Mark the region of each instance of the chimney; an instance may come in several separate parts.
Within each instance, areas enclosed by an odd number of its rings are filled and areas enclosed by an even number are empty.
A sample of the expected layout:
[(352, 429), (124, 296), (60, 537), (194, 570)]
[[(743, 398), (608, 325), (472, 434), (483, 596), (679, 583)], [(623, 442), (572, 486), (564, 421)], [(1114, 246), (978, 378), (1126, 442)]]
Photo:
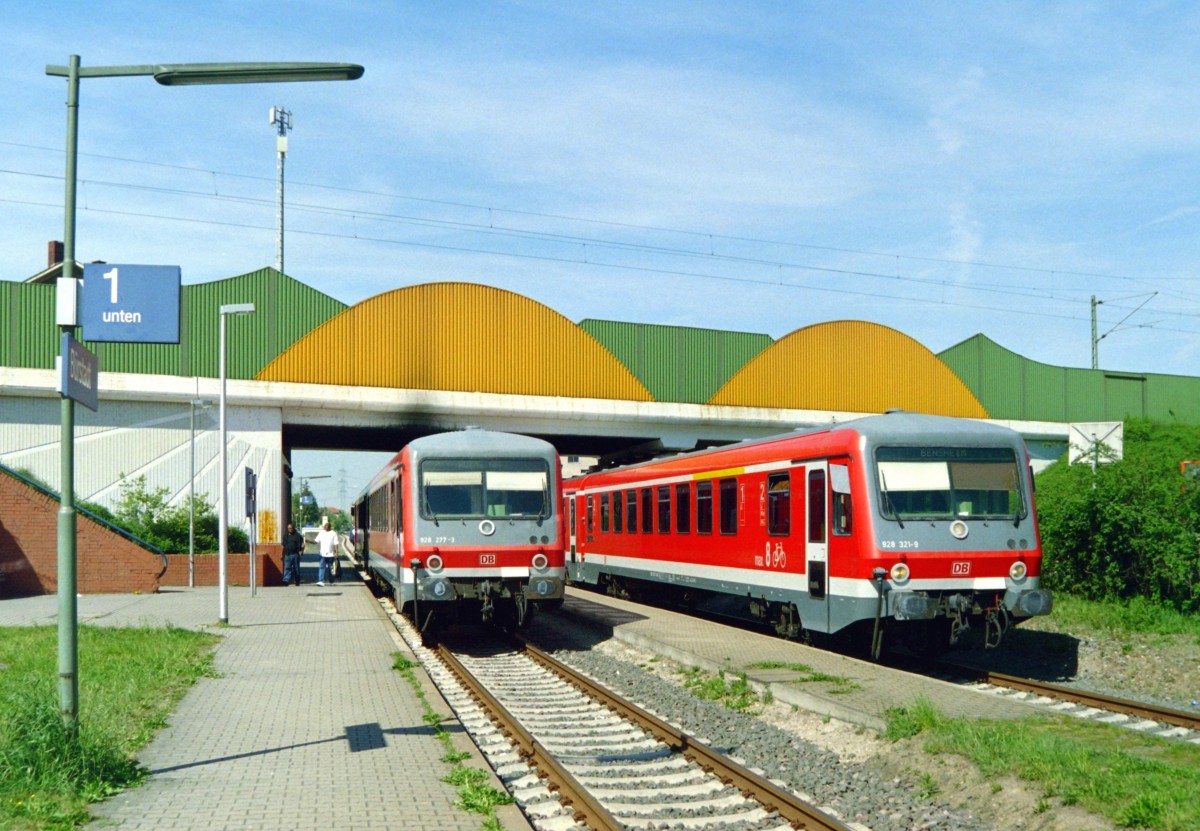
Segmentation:
[(64, 243), (61, 241), (52, 241), (48, 242), (47, 258), (48, 257), (47, 267), (51, 267), (62, 262), (64, 257)]

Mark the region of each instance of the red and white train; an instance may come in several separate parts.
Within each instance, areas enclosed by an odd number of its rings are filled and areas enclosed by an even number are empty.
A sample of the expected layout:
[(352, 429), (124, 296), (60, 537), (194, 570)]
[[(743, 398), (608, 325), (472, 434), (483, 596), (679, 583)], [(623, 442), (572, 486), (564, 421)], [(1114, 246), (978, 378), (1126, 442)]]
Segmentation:
[(710, 611), (748, 615), (790, 638), (841, 633), (878, 656), (885, 631), (927, 649), (954, 643), (973, 624), (984, 625), (986, 646), (996, 646), (1010, 622), (1051, 612), (1052, 596), (1039, 587), (1042, 559), (1027, 450), (1019, 433), (979, 421), (897, 412), (582, 475), (564, 483), (564, 513), (570, 518), (568, 576), (573, 583), (600, 586), (617, 595), (671, 601)]
[(356, 500), (352, 510), (359, 540), (359, 556), (369, 577), (394, 591), (397, 608), (408, 611), (424, 634), (440, 621), (457, 617), (522, 626), (531, 610), (541, 604), (561, 604), (564, 586), (564, 525), (560, 516), (561, 471), (558, 453), (548, 442), (525, 436), (472, 428), (414, 439), (389, 461)]

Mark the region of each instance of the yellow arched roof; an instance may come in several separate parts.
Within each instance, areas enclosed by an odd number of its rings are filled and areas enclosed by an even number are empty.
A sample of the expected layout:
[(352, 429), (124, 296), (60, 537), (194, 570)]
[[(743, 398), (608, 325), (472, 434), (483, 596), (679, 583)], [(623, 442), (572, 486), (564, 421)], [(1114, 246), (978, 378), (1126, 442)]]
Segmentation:
[(649, 392), (608, 350), (576, 324), (540, 303), (505, 290), (470, 283), (431, 283), (397, 289), (366, 300), (339, 313), (292, 345), (257, 373), (258, 380), (362, 386), (651, 401)]
[(750, 406), (877, 413), (892, 408), (957, 417), (988, 418), (988, 413), (962, 381), (928, 349), (910, 337), (888, 327), (863, 321), (837, 321), (801, 328), (778, 340), (742, 368), (714, 394), (708, 403), (717, 405)]

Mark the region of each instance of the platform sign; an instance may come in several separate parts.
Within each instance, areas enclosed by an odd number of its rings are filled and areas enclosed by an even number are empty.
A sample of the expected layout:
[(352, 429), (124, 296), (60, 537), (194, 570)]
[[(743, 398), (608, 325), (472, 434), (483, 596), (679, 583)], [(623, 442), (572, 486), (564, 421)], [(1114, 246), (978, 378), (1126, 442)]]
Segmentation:
[(153, 343), (179, 343), (181, 269), (177, 266), (132, 265), (103, 263), (85, 265), (81, 298), (80, 319), (84, 339), (93, 342)]
[(257, 474), (249, 467), (244, 468), (245, 484), (245, 496), (246, 518), (253, 520), (256, 516), (256, 508)]
[(62, 333), (60, 356), (57, 359), (59, 372), (57, 389), (65, 397), (72, 399), (94, 411), (98, 410), (98, 358), (74, 339), (70, 333)]

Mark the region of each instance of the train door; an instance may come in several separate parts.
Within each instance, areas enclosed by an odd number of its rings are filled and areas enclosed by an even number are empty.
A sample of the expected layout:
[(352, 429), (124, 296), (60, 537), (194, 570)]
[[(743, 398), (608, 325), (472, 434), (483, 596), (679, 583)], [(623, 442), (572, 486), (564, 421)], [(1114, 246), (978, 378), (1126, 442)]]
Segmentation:
[(388, 507), (389, 515), (386, 522), (391, 531), (388, 535), (392, 550), (387, 552), (388, 557), (394, 557), (395, 577), (395, 582), (398, 587), (407, 573), (403, 565), (405, 552), (403, 525), (403, 494), (400, 475), (389, 483), (389, 502)]
[(806, 624), (814, 627), (819, 631), (824, 629), (828, 622), (828, 609), (825, 603), (828, 581), (828, 536), (829, 530), (828, 463), (824, 461), (807, 463), (806, 468), (805, 484), (806, 500), (805, 555), (809, 598), (825, 607), (825, 613), (817, 615), (823, 625), (817, 625), (810, 612)]
[(576, 563), (576, 554), (577, 532), (576, 528), (577, 518), (577, 498), (572, 494), (568, 499), (569, 515), (568, 525), (569, 531), (569, 542), (570, 563)]

